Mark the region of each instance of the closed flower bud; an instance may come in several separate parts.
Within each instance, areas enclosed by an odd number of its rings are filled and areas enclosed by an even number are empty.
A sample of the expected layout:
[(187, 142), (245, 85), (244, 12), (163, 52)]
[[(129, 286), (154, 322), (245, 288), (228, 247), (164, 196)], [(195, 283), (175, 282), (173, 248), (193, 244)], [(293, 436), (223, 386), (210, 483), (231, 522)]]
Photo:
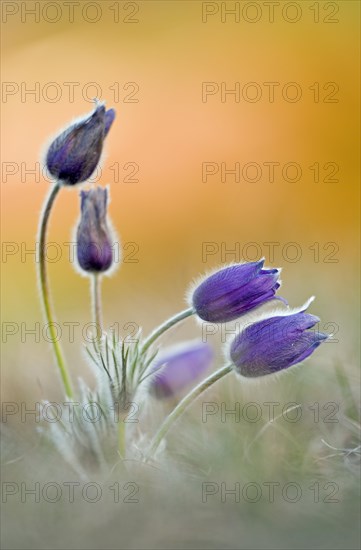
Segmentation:
[(223, 323), (233, 320), (272, 299), (280, 285), (278, 281), (280, 269), (263, 269), (264, 260), (259, 261), (232, 265), (217, 271), (203, 280), (195, 289), (191, 297), (191, 303), (197, 315), (203, 320), (214, 323)]
[(97, 187), (88, 191), (81, 191), (81, 218), (77, 230), (76, 241), (77, 257), (79, 265), (83, 271), (97, 273), (107, 271), (111, 266), (113, 262), (113, 258), (112, 239), (110, 230), (107, 224), (107, 189), (101, 187)]
[(213, 359), (213, 352), (211, 348), (208, 344), (200, 342), (190, 342), (190, 343), (175, 347), (156, 359), (150, 370), (155, 374), (151, 375), (149, 390), (151, 394), (158, 398), (163, 398), (175, 396), (179, 392), (188, 385), (198, 379), (201, 374), (210, 367)]
[(319, 322), (319, 318), (313, 315), (305, 313), (305, 308), (295, 313), (284, 313), (263, 319), (248, 326), (236, 337), (231, 345), (230, 354), (232, 360), (238, 373), (245, 377), (254, 378), (279, 372), (302, 361), (312, 354), (317, 347), (329, 336), (316, 330), (309, 330)]
[(65, 185), (74, 185), (78, 183), (86, 181), (92, 174), (98, 165), (102, 151), (104, 139), (108, 132), (115, 118), (115, 112), (112, 108), (106, 111), (104, 105), (98, 105), (92, 114), (79, 122), (76, 122), (60, 134), (51, 144), (48, 150), (46, 158), (46, 165), (50, 174), (60, 182)]

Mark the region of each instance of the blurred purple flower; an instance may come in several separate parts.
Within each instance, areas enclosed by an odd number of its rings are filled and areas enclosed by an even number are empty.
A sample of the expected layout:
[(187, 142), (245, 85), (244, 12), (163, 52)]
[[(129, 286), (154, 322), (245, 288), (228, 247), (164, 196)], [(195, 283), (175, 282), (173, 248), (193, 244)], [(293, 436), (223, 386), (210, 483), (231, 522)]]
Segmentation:
[(246, 377), (253, 378), (275, 373), (283, 370), (302, 361), (312, 354), (317, 347), (330, 336), (321, 332), (307, 330), (313, 327), (319, 322), (319, 318), (303, 311), (295, 313), (276, 316), (264, 319), (249, 326), (234, 339), (230, 349), (230, 355), (238, 373)]
[(196, 313), (202, 320), (215, 323), (223, 323), (233, 320), (272, 299), (280, 285), (278, 281), (280, 269), (263, 269), (264, 259), (259, 261), (232, 265), (216, 272), (205, 279), (194, 291), (191, 300)]
[(180, 347), (178, 346), (156, 359), (150, 370), (154, 373), (151, 377), (149, 391), (158, 398), (164, 398), (174, 396), (185, 387), (196, 380), (206, 370), (210, 367), (214, 356), (211, 348), (208, 344), (200, 342), (191, 342)]
[(81, 217), (79, 225), (77, 229), (77, 257), (79, 265), (84, 271), (91, 272), (103, 272), (109, 269), (113, 261), (112, 238), (108, 227), (106, 218), (107, 210), (107, 189), (101, 187), (97, 187), (88, 191), (81, 191)]
[(51, 175), (65, 185), (73, 185), (87, 180), (92, 174), (98, 165), (102, 151), (104, 139), (109, 131), (115, 117), (115, 112), (113, 108), (106, 111), (104, 105), (97, 105), (95, 111), (88, 117), (72, 125), (60, 134), (51, 144), (47, 152), (46, 161), (47, 168)]

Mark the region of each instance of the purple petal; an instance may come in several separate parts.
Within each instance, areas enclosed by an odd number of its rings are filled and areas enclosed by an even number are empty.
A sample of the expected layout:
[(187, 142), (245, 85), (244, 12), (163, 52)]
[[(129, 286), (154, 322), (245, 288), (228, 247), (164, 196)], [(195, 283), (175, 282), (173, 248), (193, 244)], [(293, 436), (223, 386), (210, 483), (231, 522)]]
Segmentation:
[(239, 317), (248, 311), (272, 299), (279, 285), (277, 281), (279, 274), (279, 269), (262, 270), (264, 260), (232, 266), (217, 272), (204, 280), (194, 291), (192, 299), (193, 306), (198, 316), (202, 319), (209, 322), (227, 322)]
[(104, 138), (115, 116), (115, 112), (111, 109), (106, 112), (104, 105), (98, 105), (93, 113), (83, 120), (72, 125), (59, 135), (51, 144), (48, 150), (46, 158), (46, 165), (51, 175), (58, 180), (67, 185), (73, 185), (85, 181), (92, 175), (98, 164), (101, 156)]
[(81, 191), (81, 219), (77, 231), (77, 257), (79, 265), (84, 271), (91, 272), (103, 272), (109, 269), (113, 262), (113, 253), (111, 236), (106, 222), (107, 189), (98, 187), (87, 191)]
[(106, 111), (105, 116), (105, 124), (104, 137), (107, 135), (110, 129), (110, 128), (114, 121), (116, 115), (116, 111), (114, 109), (110, 109)]
[(231, 346), (231, 357), (237, 369), (242, 375), (250, 377), (258, 377), (285, 369), (301, 361), (310, 355), (328, 335), (307, 330), (319, 322), (319, 317), (301, 312), (285, 316), (278, 316), (263, 320), (248, 327), (235, 338)]
[(290, 366), (302, 361), (312, 354), (319, 345), (324, 341), (329, 338), (329, 335), (322, 333), (313, 334), (308, 332), (308, 336), (310, 336), (307, 341), (304, 342), (304, 347), (303, 351), (299, 350), (299, 354), (294, 361)]

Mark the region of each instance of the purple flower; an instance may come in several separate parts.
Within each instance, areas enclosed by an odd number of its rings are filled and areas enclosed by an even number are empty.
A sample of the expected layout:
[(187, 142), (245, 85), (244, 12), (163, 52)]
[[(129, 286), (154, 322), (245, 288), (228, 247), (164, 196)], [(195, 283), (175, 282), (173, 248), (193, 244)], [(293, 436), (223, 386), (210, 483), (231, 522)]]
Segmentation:
[(313, 315), (305, 313), (305, 309), (296, 313), (275, 316), (264, 319), (249, 326), (234, 339), (230, 349), (230, 355), (237, 372), (245, 377), (253, 378), (279, 372), (306, 359), (329, 336), (316, 330), (309, 330), (319, 322), (319, 318)]
[(105, 121), (104, 138), (106, 137), (112, 125), (115, 118), (116, 114), (115, 110), (111, 108), (105, 112)]
[(97, 187), (88, 191), (81, 191), (81, 217), (79, 225), (77, 229), (77, 257), (79, 265), (84, 271), (91, 272), (103, 272), (109, 269), (113, 261), (112, 238), (106, 221), (107, 207), (107, 189), (101, 187)]
[(279, 279), (280, 269), (263, 269), (264, 259), (259, 261), (232, 265), (216, 272), (204, 280), (194, 291), (191, 300), (196, 313), (203, 320), (215, 323), (224, 323), (235, 319), (255, 308), (274, 298), (275, 293), (280, 286)]
[(109, 131), (115, 117), (115, 112), (112, 108), (106, 111), (104, 105), (98, 105), (93, 113), (83, 120), (72, 125), (60, 134), (51, 144), (47, 152), (46, 161), (47, 168), (51, 175), (65, 185), (74, 185), (88, 179), (92, 174), (98, 165), (102, 151), (104, 139)]
[(189, 384), (196, 380), (211, 364), (213, 359), (213, 352), (211, 348), (208, 344), (200, 342), (192, 342), (181, 347), (177, 346), (158, 358), (157, 358), (150, 370), (155, 373), (150, 378), (150, 393), (159, 398), (164, 398), (173, 396)]

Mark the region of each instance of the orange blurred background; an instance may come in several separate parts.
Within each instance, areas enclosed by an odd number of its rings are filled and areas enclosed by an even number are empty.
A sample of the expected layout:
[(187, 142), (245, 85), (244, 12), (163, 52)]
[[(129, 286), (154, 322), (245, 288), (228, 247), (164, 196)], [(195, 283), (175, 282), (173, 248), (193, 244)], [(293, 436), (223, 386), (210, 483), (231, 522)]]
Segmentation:
[[(339, 344), (328, 347), (327, 356), (341, 358), (347, 367), (354, 359), (354, 338), (357, 333), (358, 228), (359, 112), (359, 2), (343, 0), (334, 16), (326, 2), (296, 2), (301, 15), (281, 2), (271, 24), (267, 5), (260, 1), (245, 9), (245, 2), (149, 1), (127, 2), (79, 2), (71, 23), (66, 2), (39, 2), (3, 2), (2, 95), (2, 254), (3, 390), (7, 398), (29, 394), (50, 398), (58, 395), (56, 372), (48, 343), (24, 332), (42, 321), (33, 254), (21, 255), (21, 247), (34, 248), (39, 214), (50, 184), (44, 177), (24, 172), (35, 168), (50, 138), (75, 117), (90, 112), (95, 94), (117, 111), (117, 118), (107, 138), (100, 185), (110, 185), (110, 216), (122, 243), (135, 243), (137, 263), (127, 262), (103, 284), (105, 325), (119, 324), (121, 336), (127, 334), (126, 322), (133, 322), (148, 329), (184, 307), (184, 293), (191, 280), (202, 272), (228, 261), (266, 256), (266, 263), (284, 267), (282, 294), (296, 307), (313, 294), (318, 297), (311, 311), (338, 327)], [(79, 214), (79, 188), (63, 190), (53, 212), (49, 240), (59, 244), (62, 257), (48, 266), (58, 321), (84, 324), (90, 321), (88, 280), (79, 276), (67, 259), (69, 242)], [(81, 347), (84, 340), (81, 330), (76, 327), (74, 343), (64, 336), (62, 342), (76, 376), (87, 372)], [(251, 161), (263, 169), (259, 181), (245, 181), (255, 177), (251, 167), (244, 178), (241, 169)], [(291, 161), (303, 169), (299, 181), (286, 181), (294, 177), (292, 166), (283, 178), (281, 169)], [(197, 335), (192, 320), (175, 333), (174, 337)], [(221, 167), (231, 170), (238, 161), (240, 168), (239, 182), (231, 173), (221, 181)], [(267, 162), (276, 162), (274, 182), (269, 181)], [(202, 162), (217, 173), (202, 179)], [(124, 181), (134, 167), (139, 167), (135, 182)], [(269, 255), (269, 242), (277, 242), (273, 262)], [(238, 5), (239, 13), (233, 16), (223, 11)], [(269, 98), (270, 82), (275, 82), (273, 103)], [(210, 243), (211, 254), (204, 256), (204, 243)], [(301, 91), (300, 101), (292, 101), (296, 89)], [(238, 85), (239, 97), (228, 93)], [(315, 22), (315, 10), (318, 4), (320, 22)], [(256, 90), (260, 93), (259, 101), (251, 101)], [(319, 182), (315, 181), (316, 162), (319, 168)], [(237, 246), (236, 255), (224, 252)], [(115, 167), (119, 168), (119, 181), (115, 181)], [(40, 9), (34, 16), (25, 9)], [(69, 83), (75, 83), (71, 100)]]

